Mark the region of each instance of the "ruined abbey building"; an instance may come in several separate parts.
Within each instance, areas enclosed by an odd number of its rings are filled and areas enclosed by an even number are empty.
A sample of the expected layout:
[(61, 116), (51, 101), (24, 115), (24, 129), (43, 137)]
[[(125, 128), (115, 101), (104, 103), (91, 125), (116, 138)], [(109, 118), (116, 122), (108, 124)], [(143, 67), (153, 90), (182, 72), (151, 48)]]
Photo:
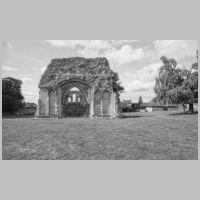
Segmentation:
[(111, 70), (107, 59), (98, 57), (99, 58), (89, 58), (91, 59), (76, 57), (71, 58), (53, 59), (43, 74), (39, 83), (39, 89), (38, 116), (61, 117), (91, 117), (89, 118), (98, 117), (109, 117), (113, 118), (117, 116), (118, 112), (117, 94), (116, 91), (113, 91), (113, 77), (115, 73)]

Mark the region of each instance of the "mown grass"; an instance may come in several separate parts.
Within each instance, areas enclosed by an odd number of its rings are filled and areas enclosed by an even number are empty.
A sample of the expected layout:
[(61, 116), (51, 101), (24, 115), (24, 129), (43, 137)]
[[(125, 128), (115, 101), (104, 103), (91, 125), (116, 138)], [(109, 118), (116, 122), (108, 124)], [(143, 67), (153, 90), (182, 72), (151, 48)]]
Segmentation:
[(166, 160), (171, 159), (198, 159), (198, 122), (197, 124), (198, 115), (172, 115), (168, 112), (156, 112), (152, 113), (126, 113), (124, 119), (95, 119), (79, 118), (51, 119), (32, 119), (28, 118), (10, 119), (3, 119), (2, 136), (2, 156), (4, 160), (11, 159), (56, 159), (60, 160), (67, 159), (69, 160), (74, 159), (94, 160), (99, 159), (118, 159), (122, 160), (127, 159), (143, 159), (147, 160), (154, 159), (162, 159)]

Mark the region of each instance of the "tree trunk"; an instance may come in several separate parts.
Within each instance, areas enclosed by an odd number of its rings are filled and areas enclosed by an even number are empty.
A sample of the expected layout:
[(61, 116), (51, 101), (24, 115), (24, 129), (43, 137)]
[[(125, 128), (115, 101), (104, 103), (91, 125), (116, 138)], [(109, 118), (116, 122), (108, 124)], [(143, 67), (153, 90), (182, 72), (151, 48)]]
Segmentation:
[(194, 112), (193, 103), (190, 103), (189, 106), (189, 112), (193, 113)]

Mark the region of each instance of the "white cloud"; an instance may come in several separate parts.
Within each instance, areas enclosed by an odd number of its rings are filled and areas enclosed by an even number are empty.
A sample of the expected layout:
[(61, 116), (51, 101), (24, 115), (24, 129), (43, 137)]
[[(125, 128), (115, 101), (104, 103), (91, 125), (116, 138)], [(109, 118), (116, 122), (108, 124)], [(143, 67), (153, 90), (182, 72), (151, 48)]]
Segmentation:
[(155, 78), (158, 74), (158, 70), (161, 65), (161, 63), (155, 63), (148, 66), (146, 66), (136, 71), (135, 73), (131, 72), (125, 72), (125, 73), (120, 75), (120, 79), (125, 89), (125, 94), (122, 96), (128, 96), (128, 95), (136, 98), (142, 94), (144, 95), (142, 96), (147, 96), (149, 101), (149, 97), (150, 95), (152, 96), (154, 95), (154, 91), (153, 90), (155, 83)]
[(3, 70), (8, 71), (17, 71), (19, 69), (12, 67), (3, 65), (2, 68)]
[(11, 49), (13, 49), (14, 48), (12, 44), (9, 42), (7, 42), (7, 46)]
[(55, 47), (60, 47), (58, 48), (62, 47), (66, 47), (66, 41), (64, 40), (47, 40), (45, 41), (51, 44), (51, 45)]
[(12, 44), (10, 43), (12, 42), (6, 41), (2, 41), (2, 46), (4, 47), (8, 47), (9, 49), (13, 49), (14, 48)]
[(29, 85), (31, 84), (27, 82), (26, 84), (22, 84), (22, 93), (24, 97), (26, 102), (33, 102), (37, 103), (38, 102), (39, 94), (39, 87), (38, 89), (37, 84), (33, 84)]
[(32, 67), (31, 69), (35, 71), (41, 70), (37, 67)]
[(32, 78), (27, 77), (23, 77), (22, 80), (22, 82), (25, 82), (32, 81)]
[(81, 47), (91, 49), (106, 49), (111, 48), (111, 44), (108, 41), (104, 40), (46, 40), (46, 42), (50, 43), (52, 46), (60, 48), (61, 47), (72, 47), (70, 48)]
[(46, 67), (43, 67), (40, 69), (41, 71), (42, 74), (46, 69)]
[(122, 83), (122, 84), (125, 88), (125, 93), (121, 95), (122, 98), (129, 99), (131, 98), (134, 102), (138, 102), (139, 95), (140, 96), (142, 96), (143, 101), (146, 102), (150, 101), (155, 95), (153, 88), (154, 88), (155, 82), (155, 78), (158, 74), (158, 69), (160, 68), (161, 64), (162, 63), (156, 63), (146, 66), (143, 67), (135, 72), (136, 73), (130, 72), (126, 72), (123, 74), (121, 74), (120, 79)]
[(119, 50), (115, 49), (111, 49), (113, 50), (107, 52), (106, 54), (106, 58), (107, 57), (113, 61), (119, 64), (126, 64), (131, 62), (134, 61), (140, 60), (144, 58), (145, 56), (144, 50), (141, 48), (133, 49), (131, 45), (125, 44), (127, 45), (123, 45)]
[(46, 42), (50, 43), (52, 46), (57, 47), (64, 47), (77, 48), (77, 52), (82, 56), (87, 57), (96, 57), (100, 56), (103, 57), (107, 57), (109, 60), (114, 62), (118, 64), (125, 64), (144, 58), (144, 50), (141, 48), (133, 49), (131, 45), (130, 44), (137, 41), (138, 40), (47, 40)]
[(138, 40), (111, 40), (109, 41), (113, 44), (112, 45), (116, 46), (120, 46), (121, 45), (134, 43), (140, 41)]
[(101, 51), (99, 49), (87, 48), (81, 49), (77, 52), (81, 55), (85, 57), (96, 57), (101, 56), (99, 57), (104, 57), (108, 58), (109, 61), (122, 65), (122, 64), (126, 64), (143, 59), (145, 57), (145, 53), (143, 49), (141, 48), (139, 48), (133, 49), (131, 45), (125, 44), (119, 49), (113, 47), (111, 48), (105, 49)]
[(194, 40), (158, 40), (154, 42), (155, 46), (155, 50), (157, 54), (159, 57), (165, 55), (163, 56), (172, 57), (176, 59), (180, 59), (186, 56), (195, 56), (196, 52), (196, 51), (198, 48), (198, 42)]

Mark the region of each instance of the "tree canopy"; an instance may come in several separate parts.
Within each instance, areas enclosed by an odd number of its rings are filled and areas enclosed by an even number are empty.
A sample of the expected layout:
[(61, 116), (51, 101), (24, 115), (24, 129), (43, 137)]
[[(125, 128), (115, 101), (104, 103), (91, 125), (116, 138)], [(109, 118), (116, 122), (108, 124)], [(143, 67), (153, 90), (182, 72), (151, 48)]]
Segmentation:
[(24, 98), (21, 92), (21, 89), (22, 81), (11, 77), (7, 77), (2, 79), (2, 108), (3, 112), (12, 112), (16, 111), (23, 106), (23, 102)]
[(198, 95), (198, 71), (195, 69), (199, 68), (197, 63), (192, 65), (190, 70), (177, 68), (177, 62), (172, 58), (168, 59), (168, 58), (163, 56), (162, 58), (161, 56), (162, 65), (159, 70), (159, 74), (157, 78), (156, 76), (156, 81), (154, 90), (156, 94), (159, 101), (164, 104), (168, 104), (169, 102), (178, 104), (182, 104), (185, 109), (185, 104), (190, 104), (190, 108), (192, 112), (193, 110), (193, 103), (197, 101)]

